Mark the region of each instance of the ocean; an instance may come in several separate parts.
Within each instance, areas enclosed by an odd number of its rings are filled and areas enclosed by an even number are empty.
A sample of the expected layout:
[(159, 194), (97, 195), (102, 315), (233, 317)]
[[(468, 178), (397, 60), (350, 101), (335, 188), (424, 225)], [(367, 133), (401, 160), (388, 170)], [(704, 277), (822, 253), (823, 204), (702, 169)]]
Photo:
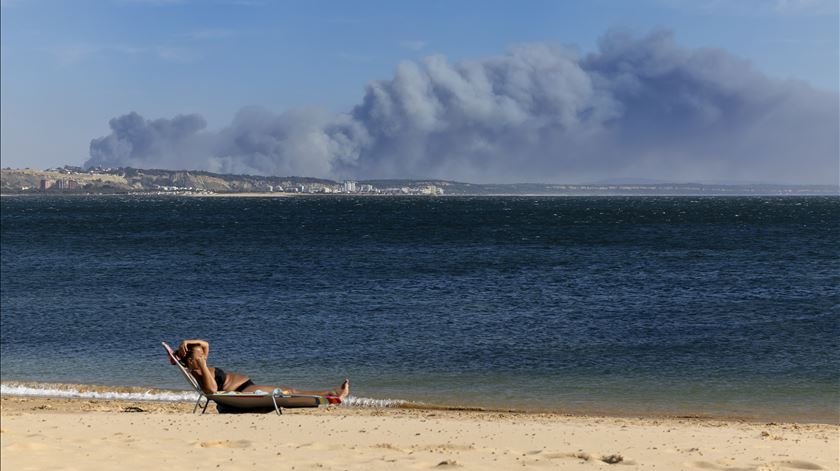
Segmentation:
[(840, 421), (840, 197), (399, 197), (303, 196), (272, 198), (213, 198), (150, 196), (30, 196), (1, 198), (0, 371), (6, 394), (23, 383), (37, 391), (42, 383), (88, 384), (103, 388), (185, 389), (187, 385), (167, 361), (159, 341), (175, 345), (183, 338), (203, 338), (211, 343), (210, 365), (249, 375), (256, 383), (306, 387), (335, 387), (348, 376), (356, 403), (398, 404), (404, 401), (430, 405), (633, 415), (700, 415), (827, 422)]

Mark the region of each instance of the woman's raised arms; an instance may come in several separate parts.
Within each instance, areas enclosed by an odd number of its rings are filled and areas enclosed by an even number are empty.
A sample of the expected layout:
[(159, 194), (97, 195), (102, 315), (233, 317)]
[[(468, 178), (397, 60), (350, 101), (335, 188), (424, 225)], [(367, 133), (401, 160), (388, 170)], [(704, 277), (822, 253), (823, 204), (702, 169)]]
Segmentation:
[(191, 339), (189, 340), (183, 340), (180, 344), (177, 350), (178, 357), (183, 358), (187, 355), (191, 346), (197, 345), (201, 347), (204, 351), (204, 355), (205, 357), (209, 356), (209, 344), (207, 341), (198, 339)]

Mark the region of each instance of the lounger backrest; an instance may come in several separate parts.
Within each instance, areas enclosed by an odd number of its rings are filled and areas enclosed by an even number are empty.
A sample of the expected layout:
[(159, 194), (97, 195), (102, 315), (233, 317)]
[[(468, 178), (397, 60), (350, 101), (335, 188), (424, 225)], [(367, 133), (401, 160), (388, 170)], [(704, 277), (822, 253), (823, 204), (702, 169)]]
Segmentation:
[(168, 344), (164, 342), (161, 342), (163, 346), (167, 352), (170, 362), (178, 367), (182, 374), (190, 384), (199, 394), (204, 395), (204, 393), (195, 377), (178, 361), (174, 354), (174, 352)]

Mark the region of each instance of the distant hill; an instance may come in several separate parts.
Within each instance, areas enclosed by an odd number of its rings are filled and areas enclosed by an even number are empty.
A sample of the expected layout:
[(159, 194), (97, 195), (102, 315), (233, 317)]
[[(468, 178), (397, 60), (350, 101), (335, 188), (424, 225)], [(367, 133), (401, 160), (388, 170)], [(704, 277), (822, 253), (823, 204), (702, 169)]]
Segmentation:
[(823, 185), (790, 185), (756, 184), (741, 185), (620, 181), (586, 184), (545, 184), (541, 183), (479, 184), (431, 179), (415, 179), (362, 180), (348, 188), (335, 180), (293, 176), (285, 177), (221, 174), (204, 171), (123, 168), (85, 170), (74, 166), (42, 171), (27, 169), (3, 169), (0, 173), (0, 192), (5, 194), (60, 193), (85, 193), (104, 194), (201, 192), (224, 193), (266, 192), (326, 193), (416, 194), (473, 195), (787, 195), (839, 195), (839, 186)]
[[(323, 186), (337, 185), (335, 181), (305, 177), (274, 177), (219, 174), (203, 171), (122, 168), (112, 169), (83, 170), (70, 167), (45, 171), (10, 169), (3, 169), (0, 173), (0, 192), (5, 194), (43, 192), (110, 193), (125, 193), (167, 191), (203, 191), (224, 193), (280, 191), (295, 187), (300, 188), (308, 185)], [(60, 189), (54, 186), (42, 191), (41, 184), (42, 179), (48, 182), (76, 182), (78, 187)]]

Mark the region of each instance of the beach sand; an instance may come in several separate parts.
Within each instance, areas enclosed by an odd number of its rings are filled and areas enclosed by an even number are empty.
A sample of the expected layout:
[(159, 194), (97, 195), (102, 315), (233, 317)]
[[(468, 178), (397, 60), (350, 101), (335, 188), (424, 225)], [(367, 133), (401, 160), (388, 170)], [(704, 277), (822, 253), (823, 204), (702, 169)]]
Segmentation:
[(724, 470), (839, 470), (840, 427), (836, 425), (755, 423), (706, 419), (588, 417), (547, 414), (408, 409), (374, 409), (341, 407), (291, 410), (281, 416), (270, 414), (219, 415), (210, 407), (206, 415), (192, 415), (192, 404), (18, 397), (2, 397), (0, 461), (4, 470), (218, 469), (339, 470), (447, 469), (503, 470), (518, 469), (591, 469)]

